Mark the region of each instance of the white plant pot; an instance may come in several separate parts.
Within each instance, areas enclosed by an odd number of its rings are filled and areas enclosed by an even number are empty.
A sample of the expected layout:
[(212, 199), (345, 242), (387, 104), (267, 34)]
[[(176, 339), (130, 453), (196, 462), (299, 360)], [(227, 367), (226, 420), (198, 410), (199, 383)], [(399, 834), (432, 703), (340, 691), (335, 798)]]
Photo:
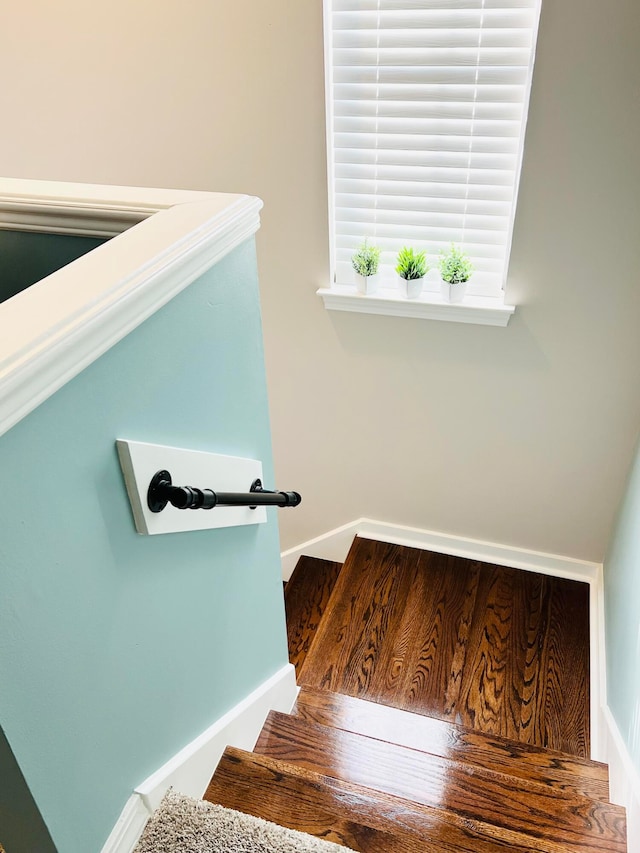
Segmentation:
[(408, 299), (415, 299), (419, 297), (422, 292), (424, 283), (424, 277), (416, 279), (407, 280), (400, 276), (398, 276), (399, 287), (401, 295)]
[(379, 286), (379, 273), (371, 276), (363, 276), (355, 272), (356, 284), (358, 292), (364, 295), (370, 295), (376, 292)]
[(467, 282), (453, 283), (449, 283), (441, 280), (440, 290), (443, 301), (451, 303), (459, 303), (463, 301), (467, 288)]

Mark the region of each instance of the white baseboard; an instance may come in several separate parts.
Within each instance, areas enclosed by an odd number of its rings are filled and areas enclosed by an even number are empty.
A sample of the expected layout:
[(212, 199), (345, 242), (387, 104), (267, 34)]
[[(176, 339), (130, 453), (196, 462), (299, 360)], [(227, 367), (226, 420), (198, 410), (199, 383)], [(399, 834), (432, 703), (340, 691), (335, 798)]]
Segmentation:
[(354, 538), (357, 534), (358, 520), (334, 529), (313, 539), (307, 541), (298, 546), (281, 553), (282, 569), (282, 575), (284, 582), (289, 580), (301, 555), (339, 562), (344, 562)]
[(603, 566), (598, 566), (597, 577), (590, 581), (590, 711), (591, 733), (591, 759), (607, 763), (607, 737), (603, 723), (601, 709), (606, 700), (606, 667), (605, 634), (604, 586)]
[(626, 808), (627, 814), (627, 850), (632, 851), (640, 851), (640, 776), (634, 765), (612, 713), (607, 704), (601, 708), (602, 730), (606, 746), (606, 756), (603, 760), (609, 764), (610, 782), (610, 797), (611, 801)]
[(365, 538), (468, 558), (530, 571), (589, 582), (598, 581), (601, 565), (571, 558), (478, 540), (363, 518), (361, 518), (306, 542), (281, 554), (284, 581), (289, 579), (300, 556), (304, 555), (341, 562), (345, 559), (353, 539), (357, 535)]
[(141, 797), (137, 794), (133, 794), (127, 802), (115, 826), (102, 849), (101, 853), (130, 853), (135, 847), (150, 816), (149, 812)]
[(294, 704), (297, 692), (294, 666), (288, 664), (265, 682), (173, 757), (135, 789), (134, 793), (129, 799), (117, 823), (100, 853), (131, 853), (136, 844), (149, 817), (158, 806), (169, 787), (189, 796), (201, 798), (225, 748), (229, 745), (248, 750), (253, 748), (269, 711), (274, 710), (289, 712)]

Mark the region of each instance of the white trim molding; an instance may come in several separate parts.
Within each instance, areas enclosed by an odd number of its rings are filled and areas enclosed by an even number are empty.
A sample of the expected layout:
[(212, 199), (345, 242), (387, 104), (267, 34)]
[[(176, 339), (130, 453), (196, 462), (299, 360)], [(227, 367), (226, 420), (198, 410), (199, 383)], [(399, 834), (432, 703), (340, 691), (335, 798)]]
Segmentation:
[(614, 717), (608, 705), (603, 703), (601, 710), (602, 722), (601, 728), (604, 737), (605, 749), (605, 754), (602, 760), (609, 764), (610, 784), (610, 797), (612, 802), (625, 807), (627, 814), (627, 851), (640, 851), (640, 776), (632, 760)]
[(438, 294), (433, 292), (425, 292), (417, 299), (405, 299), (392, 289), (382, 290), (372, 295), (361, 295), (353, 288), (336, 286), (329, 288), (321, 288), (317, 292), (322, 298), (326, 309), (345, 312), (372, 314), (435, 320), (459, 323), (497, 326), (506, 327), (516, 306), (506, 305), (500, 297), (467, 296), (463, 303), (447, 303), (441, 300)]
[(599, 583), (591, 592), (595, 594), (596, 616), (594, 620), (592, 611), (592, 656), (594, 642), (598, 644), (597, 657), (599, 666), (598, 695), (592, 695), (592, 708), (596, 708), (592, 712), (592, 727), (597, 731), (598, 739), (592, 738), (592, 748), (596, 759), (609, 765), (610, 797), (612, 802), (625, 807), (627, 814), (627, 850), (632, 851), (640, 850), (640, 775), (630, 755), (614, 716), (608, 704), (606, 661), (606, 650), (604, 573), (602, 569)]
[[(215, 193), (167, 189), (112, 186), (9, 178), (0, 178), (0, 229), (7, 230), (32, 231), (82, 236), (113, 237), (158, 212), (178, 205), (210, 202)], [(230, 200), (239, 196), (225, 196)]]
[(0, 304), (0, 436), (220, 260), (259, 229), (262, 201), (251, 196), (72, 184), (0, 178), (0, 229), (110, 237), (109, 241)]
[(592, 583), (597, 583), (601, 575), (601, 564), (515, 547), (364, 518), (360, 518), (281, 553), (283, 581), (289, 579), (300, 556), (304, 555), (343, 562), (355, 536), (442, 553), (525, 570)]
[(135, 789), (100, 853), (131, 853), (137, 843), (149, 817), (155, 810), (170, 787), (188, 796), (201, 798), (226, 747), (230, 745), (247, 750), (253, 749), (269, 710), (289, 713), (297, 696), (295, 669), (292, 664), (287, 664), (175, 755)]
[(130, 853), (134, 850), (151, 815), (140, 795), (134, 794), (128, 800), (118, 820), (103, 847), (101, 853)]

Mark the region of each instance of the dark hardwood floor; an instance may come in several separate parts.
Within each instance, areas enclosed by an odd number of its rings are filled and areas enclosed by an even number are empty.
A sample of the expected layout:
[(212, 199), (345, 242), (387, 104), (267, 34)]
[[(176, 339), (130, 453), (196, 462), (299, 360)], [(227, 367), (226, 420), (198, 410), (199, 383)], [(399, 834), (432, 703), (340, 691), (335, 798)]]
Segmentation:
[(609, 801), (608, 769), (605, 764), (459, 726), (434, 718), (340, 694), (304, 687), (300, 691), (292, 713), (300, 719), (407, 747), (463, 764), (490, 770), (511, 776), (526, 782), (533, 782), (561, 791), (571, 790), (592, 800)]
[(270, 711), (252, 754), (228, 747), (205, 794), (207, 799), (366, 853), (622, 853), (627, 853), (625, 809), (609, 803), (608, 767), (589, 760), (589, 601), (587, 585), (402, 547), (356, 539), (344, 566), (304, 557), (285, 591), (290, 650), (302, 686), (291, 714)]
[(386, 794), (416, 805), (450, 812), (465, 820), (482, 822), (509, 833), (535, 835), (571, 850), (624, 853), (624, 808), (601, 801), (595, 801), (575, 791), (515, 777), (359, 734), (309, 722), (296, 716), (272, 711), (268, 716), (254, 751), (286, 764), (293, 764), (313, 772)]
[[(366, 853), (532, 853), (531, 837), (460, 817), (455, 813), (423, 806), (338, 779), (321, 775), (294, 764), (288, 764), (260, 755), (228, 747), (205, 795), (207, 800), (275, 822)], [(536, 853), (569, 853), (573, 848), (536, 840)], [(582, 853), (590, 847), (576, 848)]]
[(295, 665), (298, 676), (325, 610), (342, 566), (342, 563), (302, 556), (298, 562), (289, 582), (285, 586), (285, 604), (287, 624), (289, 659)]
[[(495, 735), (580, 756), (589, 756), (589, 585), (454, 557), (357, 538), (341, 571), (326, 581), (314, 580), (325, 608), (325, 592), (335, 581), (334, 594), (310, 645), (290, 626), (301, 685), (345, 694), (435, 717)], [(307, 654), (300, 664), (299, 647)]]

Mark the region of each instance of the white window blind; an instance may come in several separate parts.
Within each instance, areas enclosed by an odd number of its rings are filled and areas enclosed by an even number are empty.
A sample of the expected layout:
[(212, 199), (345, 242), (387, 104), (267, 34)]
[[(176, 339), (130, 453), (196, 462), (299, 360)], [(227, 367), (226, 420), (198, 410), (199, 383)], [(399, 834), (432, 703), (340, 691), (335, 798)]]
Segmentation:
[[(480, 295), (499, 295), (506, 276), (538, 20), (540, 0), (325, 0), (329, 158), (334, 280), (339, 284), (352, 283), (351, 254), (365, 238), (382, 249), (383, 284), (393, 284), (396, 253), (404, 244), (427, 250), (434, 269), (439, 253), (455, 241), (469, 254), (476, 269), (468, 291)], [(435, 268), (426, 281), (436, 289), (438, 274)]]

